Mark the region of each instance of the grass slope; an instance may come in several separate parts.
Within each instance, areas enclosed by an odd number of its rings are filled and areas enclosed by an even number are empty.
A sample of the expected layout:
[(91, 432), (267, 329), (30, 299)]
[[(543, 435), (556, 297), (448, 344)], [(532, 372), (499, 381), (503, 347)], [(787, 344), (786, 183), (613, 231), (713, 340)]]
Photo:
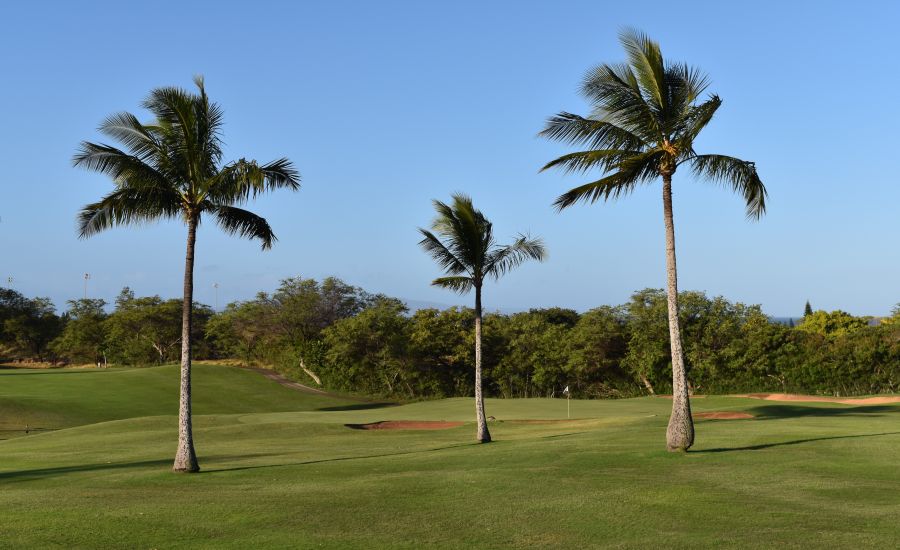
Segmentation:
[[(663, 451), (669, 401), (653, 398), (572, 403), (574, 422), (537, 424), (515, 423), (514, 418), (565, 418), (564, 400), (488, 400), (487, 411), (499, 420), (490, 425), (497, 441), (488, 445), (473, 444), (474, 423), (444, 431), (361, 431), (345, 428), (344, 423), (391, 419), (471, 420), (474, 410), (470, 399), (456, 399), (384, 408), (359, 409), (360, 405), (329, 404), (313, 407), (301, 393), (296, 411), (277, 410), (289, 402), (273, 400), (272, 412), (231, 411), (219, 415), (210, 402), (207, 414), (196, 418), (195, 438), (203, 472), (189, 476), (168, 473), (175, 447), (175, 416), (131, 418), (0, 441), (0, 546), (170, 548), (316, 548), (607, 547), (619, 548), (856, 547), (896, 547), (900, 539), (900, 471), (895, 465), (900, 446), (900, 407), (895, 405), (777, 404), (738, 398), (714, 397), (695, 400), (695, 409), (748, 411), (757, 419), (697, 422), (697, 447), (683, 455)], [(277, 393), (281, 388), (255, 374), (261, 380)], [(210, 370), (205, 377), (227, 372)]]
[[(179, 368), (176, 364), (158, 367), (123, 369), (0, 369), (0, 439), (22, 431), (26, 425), (33, 429), (55, 429), (111, 420), (149, 416), (178, 414)], [(275, 384), (256, 373), (237, 368), (195, 364), (192, 372), (193, 410), (195, 414), (250, 413), (255, 412), (308, 410), (352, 404), (353, 402), (332, 397), (304, 394)]]

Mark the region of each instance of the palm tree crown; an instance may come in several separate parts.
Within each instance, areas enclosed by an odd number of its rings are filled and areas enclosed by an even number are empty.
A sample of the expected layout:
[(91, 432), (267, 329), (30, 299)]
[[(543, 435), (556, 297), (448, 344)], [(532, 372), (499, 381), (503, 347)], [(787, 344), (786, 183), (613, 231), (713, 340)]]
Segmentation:
[(431, 230), (419, 229), (424, 238), (419, 243), (448, 275), (434, 280), (433, 285), (448, 288), (460, 293), (467, 293), (473, 288), (480, 288), (486, 278), (498, 279), (506, 273), (530, 259), (541, 261), (545, 258), (546, 252), (542, 241), (520, 234), (512, 244), (501, 246), (495, 242), (492, 225), (479, 210), (474, 208), (471, 198), (461, 194), (453, 194), (451, 206), (438, 200), (433, 201), (437, 214)]
[(587, 72), (580, 91), (592, 103), (593, 113), (586, 118), (564, 111), (550, 118), (540, 135), (566, 144), (584, 146), (590, 149), (564, 155), (546, 164), (542, 169), (559, 168), (568, 173), (583, 173), (597, 167), (605, 173), (604, 177), (570, 190), (556, 200), (555, 205), (560, 211), (580, 201), (610, 200), (628, 194), (639, 184), (649, 182), (659, 177), (671, 177), (680, 166), (687, 164), (695, 175), (725, 184), (744, 197), (748, 218), (758, 218), (765, 212), (767, 192), (757, 173), (754, 163), (728, 156), (713, 154), (696, 154), (693, 142), (710, 121), (721, 104), (719, 96), (711, 95), (701, 102), (696, 102), (708, 85), (708, 78), (698, 70), (685, 64), (664, 61), (658, 44), (637, 31), (625, 30), (619, 37), (629, 60), (624, 64), (602, 64)]
[(233, 205), (244, 203), (261, 192), (280, 188), (299, 189), (299, 176), (288, 159), (283, 158), (263, 165), (245, 158), (221, 166), (222, 150), (221, 132), (223, 113), (219, 105), (209, 102), (201, 76), (194, 79), (199, 93), (193, 94), (179, 88), (167, 87), (153, 90), (142, 105), (156, 117), (152, 123), (142, 124), (134, 114), (125, 112), (108, 117), (98, 128), (103, 134), (121, 143), (125, 151), (110, 145), (83, 142), (73, 161), (74, 165), (109, 175), (114, 180), (115, 189), (100, 200), (83, 208), (78, 219), (79, 236), (85, 238), (111, 227), (179, 217), (199, 224), (203, 213), (212, 215), (220, 227), (227, 233), (260, 240), (265, 250), (277, 239), (265, 219)]

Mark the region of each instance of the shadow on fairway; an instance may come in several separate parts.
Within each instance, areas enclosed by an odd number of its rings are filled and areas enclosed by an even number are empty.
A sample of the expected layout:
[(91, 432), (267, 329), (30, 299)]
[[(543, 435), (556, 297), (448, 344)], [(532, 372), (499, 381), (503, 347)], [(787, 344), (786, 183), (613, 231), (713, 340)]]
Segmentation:
[[(162, 467), (154, 472), (163, 472), (170, 471), (174, 461), (173, 458), (128, 462), (99, 463), (14, 471), (0, 472), (0, 482), (11, 481), (29, 481), (75, 473), (122, 470), (152, 467)], [(204, 461), (215, 462), (215, 461), (278, 456), (274, 454), (262, 453), (228, 456), (216, 455), (199, 457), (202, 471)]]
[(692, 454), (709, 453), (717, 453), (739, 451), (748, 451), (759, 450), (776, 447), (795, 445), (812, 442), (832, 440), (851, 439), (896, 435), (900, 434), (900, 431), (896, 432), (888, 432), (868, 434), (823, 437), (803, 439), (739, 447), (727, 448), (718, 448), (699, 450), (692, 450), (688, 452)]
[(754, 407), (747, 410), (759, 420), (804, 417), (857, 416), (879, 416), (883, 413), (900, 412), (900, 408), (890, 405), (839, 406), (831, 407), (780, 404), (776, 405), (766, 405)]
[(428, 449), (369, 455), (341, 457), (279, 464), (265, 464), (253, 466), (244, 466), (231, 468), (209, 469), (202, 469), (200, 473), (204, 474), (239, 471), (271, 468), (290, 467), (356, 460), (390, 457), (431, 453), (445, 450), (483, 445), (482, 443), (472, 442)]
[(57, 476), (71, 473), (114, 470), (137, 468), (155, 466), (171, 465), (174, 461), (171, 459), (159, 460), (154, 460), (120, 463), (87, 464), (71, 466), (47, 468), (4, 472), (0, 472), (0, 481), (25, 481)]
[(54, 374), (52, 375), (71, 374), (79, 374), (103, 372), (111, 372), (122, 369), (103, 369), (95, 368), (73, 369), (67, 369), (64, 367), (55, 367), (36, 369), (32, 369), (17, 367), (6, 367), (0, 366), (0, 371), (2, 371), (2, 376), (14, 376), (18, 375), (25, 376), (36, 376)]
[(359, 403), (347, 405), (325, 407), (314, 409), (317, 411), (329, 412), (352, 411), (384, 408), (398, 406), (398, 403), (388, 402), (366, 402), (362, 403)]

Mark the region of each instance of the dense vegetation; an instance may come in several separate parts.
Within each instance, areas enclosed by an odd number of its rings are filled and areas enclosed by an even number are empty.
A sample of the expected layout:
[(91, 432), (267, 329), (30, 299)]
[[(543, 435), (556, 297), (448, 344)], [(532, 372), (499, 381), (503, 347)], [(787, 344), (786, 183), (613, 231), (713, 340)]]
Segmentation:
[[(317, 281), (298, 277), (285, 279), (274, 293), (260, 293), (253, 300), (231, 303), (220, 314), (201, 304), (195, 305), (195, 353), (197, 358), (234, 358), (246, 363), (270, 366), (297, 380), (338, 390), (405, 398), (468, 396), (474, 392), (474, 313), (470, 308), (426, 309), (410, 312), (401, 300), (372, 294), (334, 278)], [(840, 312), (814, 311), (793, 327), (773, 322), (759, 308), (685, 291), (680, 295), (686, 359), (694, 393), (778, 391), (848, 395), (896, 391), (900, 376), (900, 314), (870, 326), (868, 320)], [(649, 288), (635, 293), (625, 305), (599, 307), (583, 313), (561, 308), (538, 309), (510, 315), (491, 313), (484, 316), (484, 359), (486, 395), (508, 397), (556, 396), (568, 384), (577, 397), (621, 397), (672, 391), (665, 292)], [(160, 364), (177, 360), (180, 347), (180, 300), (136, 296), (126, 287), (108, 313), (102, 300), (74, 300), (60, 317), (48, 298), (27, 298), (12, 290), (0, 289), (0, 355), (6, 360), (50, 360), (59, 362), (134, 365)]]

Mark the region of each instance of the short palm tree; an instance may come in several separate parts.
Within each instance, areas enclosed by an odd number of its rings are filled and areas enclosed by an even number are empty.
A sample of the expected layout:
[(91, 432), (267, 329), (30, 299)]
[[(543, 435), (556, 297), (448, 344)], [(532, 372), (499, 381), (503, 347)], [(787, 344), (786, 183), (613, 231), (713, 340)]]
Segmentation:
[(461, 194), (455, 194), (451, 205), (435, 200), (433, 204), (438, 214), (432, 224), (431, 231), (419, 228), (423, 238), (419, 244), (434, 259), (447, 275), (434, 280), (431, 285), (447, 288), (464, 295), (474, 288), (475, 294), (475, 397), (477, 428), (476, 440), (483, 443), (490, 442), (491, 438), (486, 422), (482, 388), (482, 285), (487, 278), (498, 280), (501, 276), (530, 259), (541, 261), (546, 257), (545, 247), (540, 239), (532, 239), (522, 234), (510, 245), (497, 245), (493, 237), (492, 223), (478, 210), (474, 208), (471, 198)]
[(560, 168), (569, 173), (584, 173), (597, 167), (605, 174), (599, 179), (572, 189), (558, 198), (554, 206), (562, 210), (580, 201), (591, 202), (615, 199), (628, 194), (638, 185), (662, 179), (663, 207), (666, 237), (668, 312), (673, 378), (673, 408), (667, 431), (668, 450), (687, 450), (693, 443), (694, 437), (678, 314), (675, 242), (672, 206), (672, 178), (678, 168), (685, 165), (695, 176), (721, 182), (744, 197), (748, 217), (758, 219), (765, 211), (767, 192), (757, 173), (754, 163), (719, 154), (697, 154), (693, 142), (710, 121), (721, 104), (720, 97), (713, 95), (698, 101), (708, 84), (707, 77), (694, 67), (664, 61), (658, 44), (642, 34), (627, 29), (619, 36), (629, 62), (615, 65), (601, 64), (587, 73), (580, 90), (593, 106), (592, 115), (585, 117), (563, 112), (549, 119), (541, 135), (550, 139), (587, 148), (552, 160), (543, 169)]
[(114, 226), (145, 223), (162, 219), (180, 218), (187, 226), (187, 241), (184, 280), (179, 421), (179, 439), (174, 468), (178, 472), (197, 472), (199, 468), (193, 444), (191, 420), (191, 337), (194, 251), (197, 229), (204, 215), (211, 216), (226, 233), (260, 240), (264, 249), (269, 249), (276, 238), (265, 218), (238, 207), (259, 193), (280, 188), (299, 190), (299, 176), (288, 159), (283, 158), (264, 165), (244, 159), (222, 165), (221, 132), (223, 113), (218, 105), (209, 101), (202, 78), (198, 77), (194, 79), (199, 92), (192, 93), (179, 88), (169, 87), (154, 89), (142, 104), (156, 119), (144, 125), (132, 114), (126, 112), (110, 116), (99, 127), (100, 132), (124, 145), (125, 151), (109, 145), (83, 142), (73, 160), (74, 165), (105, 174), (113, 179), (116, 188), (99, 201), (85, 206), (78, 217), (80, 238), (86, 238)]

